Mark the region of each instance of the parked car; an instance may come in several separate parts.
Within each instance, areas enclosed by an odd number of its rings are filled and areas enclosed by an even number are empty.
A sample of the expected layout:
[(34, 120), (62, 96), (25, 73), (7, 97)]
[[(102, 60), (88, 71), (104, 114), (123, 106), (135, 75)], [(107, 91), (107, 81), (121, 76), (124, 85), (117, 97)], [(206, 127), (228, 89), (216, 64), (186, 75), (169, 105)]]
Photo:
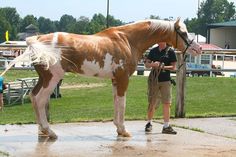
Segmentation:
[(144, 72), (145, 68), (144, 63), (138, 63), (137, 68), (137, 75), (144, 75)]

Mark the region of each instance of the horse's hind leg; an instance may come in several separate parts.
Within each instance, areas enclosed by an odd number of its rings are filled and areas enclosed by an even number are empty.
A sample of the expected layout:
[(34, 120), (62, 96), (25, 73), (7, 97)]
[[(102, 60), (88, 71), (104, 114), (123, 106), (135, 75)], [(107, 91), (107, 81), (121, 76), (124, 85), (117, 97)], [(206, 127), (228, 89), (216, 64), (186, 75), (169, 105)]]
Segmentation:
[[(39, 132), (41, 132), (46, 135), (47, 135), (52, 138), (57, 138), (56, 134), (50, 129), (48, 121), (48, 109), (47, 109), (49, 102), (50, 96), (57, 84), (62, 78), (64, 74), (64, 71), (59, 69), (61, 67), (53, 66), (48, 70), (44, 70), (39, 67), (35, 68), (39, 75), (39, 79), (38, 83), (33, 90), (31, 94), (31, 98), (36, 115), (37, 122), (39, 125)], [(57, 67), (57, 70), (54, 69)]]
[(30, 92), (30, 97), (32, 104), (33, 108), (34, 108), (36, 120), (37, 124), (39, 124), (39, 134), (43, 134), (41, 131), (41, 125), (39, 119), (39, 113), (37, 105), (36, 96), (39, 91), (43, 86), (42, 85), (43, 79), (40, 75), (39, 78), (39, 79), (36, 85), (33, 89), (31, 93)]
[[(39, 93), (37, 95), (31, 94), (31, 100), (36, 114), (36, 118), (37, 122), (39, 125), (39, 132), (38, 130), (39, 135), (45, 134), (46, 135), (53, 138), (57, 138), (56, 134), (49, 128), (48, 120), (46, 110), (46, 104), (48, 103), (48, 99), (45, 97), (49, 97), (48, 96), (46, 93), (45, 89), (41, 88)], [(45, 94), (42, 94), (43, 93)]]

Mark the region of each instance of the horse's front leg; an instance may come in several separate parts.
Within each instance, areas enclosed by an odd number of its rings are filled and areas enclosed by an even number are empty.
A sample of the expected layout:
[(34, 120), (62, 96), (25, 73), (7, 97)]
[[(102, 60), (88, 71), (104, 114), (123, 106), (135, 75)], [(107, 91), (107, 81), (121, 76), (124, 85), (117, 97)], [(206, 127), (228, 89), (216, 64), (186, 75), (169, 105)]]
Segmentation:
[(118, 135), (120, 135), (124, 137), (131, 137), (131, 134), (130, 133), (126, 131), (124, 123), (125, 121), (125, 116), (126, 100), (126, 94), (123, 96), (117, 96), (117, 106), (115, 107), (118, 107), (118, 112), (119, 122), (118, 124), (119, 128)]
[(126, 131), (124, 123), (125, 119), (124, 117), (125, 117), (126, 98), (126, 94), (124, 90), (123, 92), (123, 96), (119, 96), (118, 94), (120, 94), (119, 85), (115, 80), (112, 81), (113, 85), (113, 95), (114, 111), (114, 119), (113, 121), (117, 128), (117, 130), (118, 136), (129, 137), (132, 135), (130, 133)]

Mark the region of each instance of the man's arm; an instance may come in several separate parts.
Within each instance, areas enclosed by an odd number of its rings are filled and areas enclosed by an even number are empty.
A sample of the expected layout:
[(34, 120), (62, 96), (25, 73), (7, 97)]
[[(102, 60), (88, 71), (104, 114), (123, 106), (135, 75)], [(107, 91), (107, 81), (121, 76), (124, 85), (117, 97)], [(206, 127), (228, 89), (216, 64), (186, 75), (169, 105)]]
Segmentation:
[(171, 65), (169, 66), (163, 66), (162, 69), (167, 70), (173, 71), (176, 70), (176, 62), (171, 62)]

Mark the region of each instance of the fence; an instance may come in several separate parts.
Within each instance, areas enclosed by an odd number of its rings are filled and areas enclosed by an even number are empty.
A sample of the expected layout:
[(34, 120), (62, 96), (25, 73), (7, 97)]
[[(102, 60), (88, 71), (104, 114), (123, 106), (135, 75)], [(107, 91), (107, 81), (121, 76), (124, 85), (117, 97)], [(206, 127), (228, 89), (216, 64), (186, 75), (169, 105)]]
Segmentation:
[[(25, 102), (26, 97), (34, 87), (37, 83), (38, 81), (38, 77), (34, 77), (30, 78), (20, 78), (15, 81), (7, 83), (7, 88), (8, 89), (4, 90), (3, 96), (4, 94), (4, 100), (7, 105), (10, 105), (18, 103), (24, 104)], [(51, 96), (51, 98), (60, 98), (61, 96), (60, 92), (60, 88), (62, 80), (61, 80), (56, 87), (53, 92)]]
[(12, 82), (8, 82), (7, 84), (7, 88), (4, 92), (4, 99), (7, 103), (8, 105), (18, 103), (16, 102), (21, 102), (21, 104), (24, 104), (25, 97), (26, 97), (36, 84), (38, 80), (38, 78), (36, 77), (32, 78), (25, 78), (17, 79), (16, 81)]
[[(177, 91), (176, 96), (176, 102), (175, 117), (180, 117), (178, 118), (185, 117), (185, 97), (186, 75), (187, 70), (186, 69), (186, 63), (184, 63), (182, 67), (178, 70), (176, 72)], [(224, 49), (220, 50), (203, 50), (204, 52), (204, 54), (228, 54), (235, 55), (236, 53), (236, 49)], [(236, 72), (236, 69), (205, 69), (205, 71), (212, 71), (210, 72), (217, 71), (227, 71)], [(178, 66), (184, 62), (183, 59), (183, 57), (180, 52), (177, 52), (177, 61), (178, 59), (177, 66)], [(198, 69), (194, 69), (195, 71), (200, 70)], [(200, 69), (201, 71), (204, 69)]]

